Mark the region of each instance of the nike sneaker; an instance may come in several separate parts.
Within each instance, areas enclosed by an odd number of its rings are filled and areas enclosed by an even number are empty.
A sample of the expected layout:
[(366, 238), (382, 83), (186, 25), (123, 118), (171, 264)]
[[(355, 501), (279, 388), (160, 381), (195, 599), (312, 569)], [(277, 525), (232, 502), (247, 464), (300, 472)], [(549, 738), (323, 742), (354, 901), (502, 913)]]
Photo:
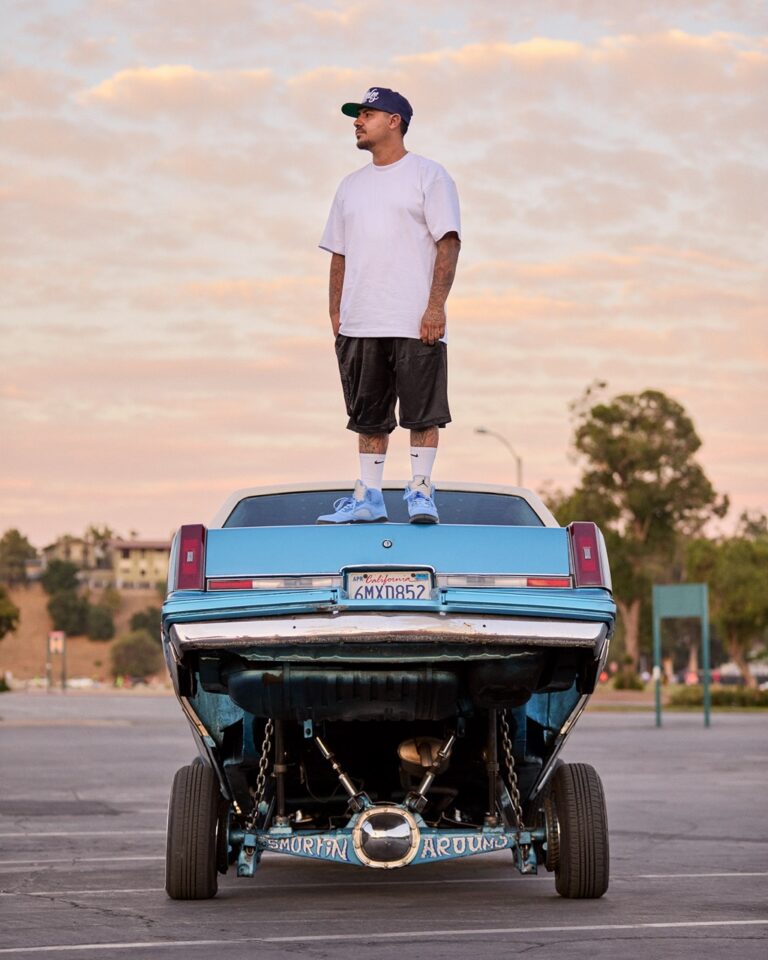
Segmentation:
[(366, 522), (386, 522), (388, 518), (381, 490), (368, 489), (361, 481), (357, 479), (352, 496), (340, 498), (333, 503), (334, 513), (318, 516), (316, 523), (321, 524), (355, 523)]
[(427, 477), (416, 477), (406, 485), (403, 499), (407, 502), (408, 510), (411, 523), (421, 523), (432, 524), (440, 522), (434, 499), (435, 488)]

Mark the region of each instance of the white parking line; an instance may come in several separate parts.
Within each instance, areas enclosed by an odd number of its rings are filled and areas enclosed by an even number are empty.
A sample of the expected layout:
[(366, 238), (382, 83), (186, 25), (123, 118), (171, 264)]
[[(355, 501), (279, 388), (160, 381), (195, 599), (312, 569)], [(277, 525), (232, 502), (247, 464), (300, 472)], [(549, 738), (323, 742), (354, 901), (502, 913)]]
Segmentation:
[(677, 879), (712, 878), (749, 877), (768, 877), (768, 872), (709, 872), (705, 873), (657, 874), (637, 875), (636, 879)]
[(138, 950), (143, 949), (213, 947), (223, 948), (230, 944), (322, 942), (421, 939), (436, 937), (496, 936), (500, 935), (564, 933), (592, 933), (617, 931), (641, 931), (729, 927), (768, 926), (768, 918), (746, 920), (734, 919), (623, 924), (569, 925), (522, 927), (423, 930), (375, 933), (329, 934), (282, 937), (250, 937), (226, 939), (210, 939), (115, 942), (0, 948), (0, 955), (42, 953), (57, 953), (73, 951)]
[[(401, 880), (396, 878), (371, 881), (352, 880), (339, 882), (308, 882), (268, 883), (269, 890), (325, 889), (366, 886), (378, 889), (388, 885), (400, 887), (411, 886), (426, 886), (519, 883), (529, 883), (536, 880), (552, 882), (551, 874), (542, 873), (534, 876), (514, 876), (494, 878), (459, 878), (424, 880)], [(87, 889), (36, 891), (0, 891), (0, 897), (13, 897), (106, 896), (136, 894), (164, 893), (164, 888), (143, 888), (109, 889)], [(721, 872), (715, 873), (628, 875), (611, 877), (612, 882), (628, 882), (645, 879), (700, 879), (704, 878), (733, 879), (768, 877), (768, 872)]]
[(166, 835), (166, 829), (135, 829), (127, 828), (123, 831), (80, 831), (58, 832), (6, 832), (0, 833), (0, 838), (13, 839), (79, 837), (112, 837), (116, 839), (141, 835)]
[(506, 935), (536, 933), (588, 932), (670, 929), (683, 929), (763, 925), (768, 926), (768, 918), (756, 920), (728, 920), (706, 921), (651, 922), (631, 924), (560, 925), (554, 926), (460, 929), (402, 931), (368, 934), (363, 933), (347, 934), (313, 935), (263, 938), (262, 942), (276, 943), (326, 941), (376, 940), (451, 936)]
[(134, 894), (165, 893), (164, 888), (129, 888), (125, 889), (93, 889), (38, 891), (33, 892), (25, 891), (0, 891), (0, 897), (38, 897), (45, 898), (91, 896), (108, 896)]
[(22, 865), (37, 866), (61, 863), (74, 864), (78, 863), (99, 862), (136, 861), (152, 861), (165, 860), (164, 856), (156, 855), (151, 856), (120, 856), (98, 857), (71, 857), (40, 860), (42, 859), (34, 859), (4, 860), (0, 861), (0, 866)]

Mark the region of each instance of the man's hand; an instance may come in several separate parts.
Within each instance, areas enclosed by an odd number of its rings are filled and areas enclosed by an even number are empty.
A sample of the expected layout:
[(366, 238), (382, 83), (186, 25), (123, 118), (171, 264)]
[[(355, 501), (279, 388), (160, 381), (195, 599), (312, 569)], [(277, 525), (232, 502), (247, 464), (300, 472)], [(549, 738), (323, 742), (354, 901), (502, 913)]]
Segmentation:
[(340, 313), (336, 312), (331, 314), (330, 319), (334, 338), (338, 336), (340, 327)]
[(439, 341), (445, 334), (446, 322), (446, 315), (444, 307), (438, 306), (428, 306), (421, 320), (420, 333), (420, 338), (423, 343), (433, 345)]

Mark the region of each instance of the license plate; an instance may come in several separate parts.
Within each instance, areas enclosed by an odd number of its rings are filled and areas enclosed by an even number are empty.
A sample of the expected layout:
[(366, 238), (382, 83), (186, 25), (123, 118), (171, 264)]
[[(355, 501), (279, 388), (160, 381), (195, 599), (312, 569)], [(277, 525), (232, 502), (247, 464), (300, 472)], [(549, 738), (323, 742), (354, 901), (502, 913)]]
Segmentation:
[(354, 600), (394, 600), (427, 601), (432, 600), (432, 573), (421, 570), (379, 570), (375, 571), (348, 571), (346, 580), (347, 596)]

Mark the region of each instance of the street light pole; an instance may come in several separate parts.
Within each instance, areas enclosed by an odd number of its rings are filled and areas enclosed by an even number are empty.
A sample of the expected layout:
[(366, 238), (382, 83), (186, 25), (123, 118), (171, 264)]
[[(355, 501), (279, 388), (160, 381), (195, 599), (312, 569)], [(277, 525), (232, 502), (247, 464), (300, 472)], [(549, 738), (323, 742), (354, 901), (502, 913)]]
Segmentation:
[(507, 439), (499, 433), (482, 427), (477, 427), (474, 432), (481, 435), (485, 435), (494, 437), (502, 443), (510, 453), (514, 459), (516, 464), (516, 485), (522, 488), (522, 477), (523, 473), (522, 464), (522, 459), (517, 453)]

